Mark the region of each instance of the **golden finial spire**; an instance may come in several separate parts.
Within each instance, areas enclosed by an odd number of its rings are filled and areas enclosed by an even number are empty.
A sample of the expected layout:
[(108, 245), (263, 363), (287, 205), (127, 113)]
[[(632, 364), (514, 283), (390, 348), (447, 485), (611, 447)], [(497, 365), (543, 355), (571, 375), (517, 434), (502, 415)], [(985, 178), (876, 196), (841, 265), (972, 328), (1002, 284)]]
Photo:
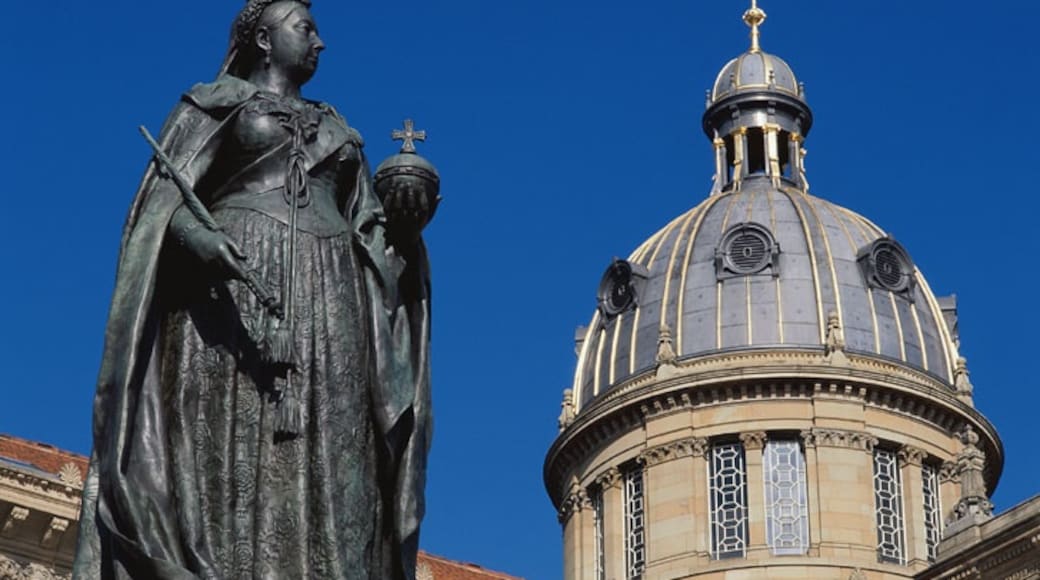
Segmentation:
[(760, 35), (759, 26), (765, 21), (767, 16), (765, 12), (757, 6), (757, 0), (751, 0), (751, 8), (746, 11), (743, 15), (743, 20), (751, 29), (751, 52), (760, 52)]

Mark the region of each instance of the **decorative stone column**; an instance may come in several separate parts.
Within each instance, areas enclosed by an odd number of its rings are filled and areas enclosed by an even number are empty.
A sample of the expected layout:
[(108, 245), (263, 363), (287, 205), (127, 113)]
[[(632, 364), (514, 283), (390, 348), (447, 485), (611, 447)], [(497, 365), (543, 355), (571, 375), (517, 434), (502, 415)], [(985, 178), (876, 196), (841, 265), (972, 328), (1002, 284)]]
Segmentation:
[(818, 556), (821, 541), (822, 515), (819, 466), (817, 456), (817, 450), (814, 437), (811, 430), (805, 430), (800, 433), (803, 443), (806, 465), (807, 503), (809, 522), (809, 556)]
[(596, 483), (602, 494), (604, 524), (603, 528), (604, 534), (605, 572), (607, 579), (621, 579), (626, 577), (625, 562), (625, 533), (623, 479), (619, 469), (612, 467), (597, 478)]
[(708, 514), (710, 507), (707, 484), (708, 480), (708, 471), (707, 456), (710, 445), (707, 438), (694, 438), (692, 442), (691, 450), (692, 468), (692, 496), (694, 517), (693, 550), (697, 555), (698, 564), (705, 565), (710, 561), (710, 530)]
[(694, 498), (696, 486), (703, 487), (705, 480), (698, 480), (695, 475), (695, 454), (703, 455), (704, 439), (686, 438), (649, 449), (642, 453), (640, 458), (646, 467), (645, 478), (646, 495), (654, 497), (647, 505), (647, 526), (648, 538), (652, 537), (653, 541), (648, 543), (647, 562), (650, 569), (657, 563), (686, 555), (694, 551), (695, 535), (698, 524)]
[(766, 543), (764, 491), (765, 487), (763, 451), (767, 436), (764, 431), (742, 433), (739, 437), (743, 445), (745, 457), (748, 530), (748, 556), (759, 554), (764, 555), (768, 554), (768, 547)]
[(591, 502), (586, 491), (580, 485), (578, 480), (574, 478), (558, 514), (558, 518), (563, 528), (563, 540), (565, 552), (564, 573), (565, 580), (584, 580), (583, 572), (588, 555), (585, 549), (585, 531), (586, 525), (584, 521), (590, 513)]
[(908, 565), (917, 571), (928, 567), (927, 540), (925, 528), (922, 464), (927, 452), (910, 445), (904, 445), (898, 452), (903, 489), (904, 525), (906, 540), (906, 560)]

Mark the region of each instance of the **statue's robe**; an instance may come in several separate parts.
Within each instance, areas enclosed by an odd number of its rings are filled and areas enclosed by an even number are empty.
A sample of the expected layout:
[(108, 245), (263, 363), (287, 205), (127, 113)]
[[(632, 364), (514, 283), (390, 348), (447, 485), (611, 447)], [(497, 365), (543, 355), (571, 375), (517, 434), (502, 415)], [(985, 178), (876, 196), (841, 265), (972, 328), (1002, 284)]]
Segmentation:
[[(129, 211), (121, 242), (116, 283), (107, 325), (93, 417), (94, 446), (84, 492), (80, 536), (74, 568), (74, 578), (194, 579), (199, 576), (191, 567), (176, 516), (177, 504), (172, 489), (158, 357), (162, 320), (157, 283), (170, 218), (184, 201), (174, 181), (150, 164)], [(429, 380), (429, 340), (430, 314), (428, 264), (422, 242), (403, 249), (389, 244), (384, 237), (386, 222), (380, 201), (375, 194), (363, 155), (351, 190), (341, 192), (340, 207), (351, 226), (356, 251), (362, 265), (373, 363), (369, 382), (378, 442), (382, 445), (380, 488), (393, 530), (394, 577), (414, 579), (419, 526), (423, 514), (426, 461), (431, 435)], [(226, 133), (243, 104), (257, 93), (255, 85), (226, 74), (213, 83), (198, 85), (188, 92), (167, 119), (158, 141), (188, 184), (195, 187), (207, 174)], [(361, 150), (360, 136), (329, 108), (320, 125), (318, 139), (307, 147), (308, 171), (352, 140)]]

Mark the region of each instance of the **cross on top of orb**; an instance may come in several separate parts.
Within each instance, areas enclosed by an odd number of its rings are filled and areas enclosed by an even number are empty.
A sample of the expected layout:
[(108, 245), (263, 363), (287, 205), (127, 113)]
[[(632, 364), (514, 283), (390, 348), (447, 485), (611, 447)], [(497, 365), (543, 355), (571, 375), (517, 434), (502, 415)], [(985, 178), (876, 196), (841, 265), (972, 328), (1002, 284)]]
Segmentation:
[(425, 130), (417, 131), (414, 128), (414, 121), (408, 118), (404, 122), (404, 130), (394, 130), (391, 135), (393, 140), (398, 141), (404, 141), (400, 151), (402, 153), (416, 153), (415, 141), (425, 142), (426, 138), (426, 134)]

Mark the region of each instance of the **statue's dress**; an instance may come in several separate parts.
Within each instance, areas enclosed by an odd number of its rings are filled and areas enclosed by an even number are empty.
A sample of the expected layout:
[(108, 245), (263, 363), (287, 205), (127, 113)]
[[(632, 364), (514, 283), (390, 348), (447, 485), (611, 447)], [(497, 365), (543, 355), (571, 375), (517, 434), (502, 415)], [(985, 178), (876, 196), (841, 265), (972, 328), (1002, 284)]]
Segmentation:
[[(216, 222), (247, 254), (247, 268), (280, 296), (286, 287), (287, 249), (294, 246), (292, 277), (293, 344), (297, 361), (291, 384), (262, 357), (262, 344), (272, 318), (244, 284), (205, 274), (195, 259), (178, 246), (166, 226), (179, 205), (162, 176), (147, 175), (127, 225), (95, 408), (95, 450), (84, 499), (84, 528), (77, 554), (77, 578), (389, 579), (411, 577), (422, 495), (428, 437), (427, 313), (425, 255), (400, 256), (382, 240), (382, 214), (369, 183), (359, 137), (328, 106), (264, 94), (237, 78), (197, 87), (164, 130), (163, 144), (172, 149)], [(285, 180), (295, 132), (301, 132), (309, 191), (297, 214), (295, 244), (291, 244)], [(299, 434), (289, 437), (275, 429), (281, 395), (289, 388), (302, 405), (303, 421)], [(201, 127), (208, 137), (178, 143), (178, 134)]]
[[(275, 434), (276, 396), (286, 381), (262, 361), (256, 346), (263, 342), (268, 315), (243, 283), (206, 284), (206, 277), (184, 278), (189, 284), (161, 284), (172, 293), (162, 341), (162, 381), (166, 388), (173, 475), (180, 507), (181, 527), (200, 556), (212, 564), (217, 578), (366, 578), (383, 555), (374, 431), (370, 414), (371, 402), (366, 382), (369, 339), (364, 317), (359, 263), (354, 252), (348, 223), (336, 210), (336, 189), (341, 173), (356, 175), (359, 158), (354, 144), (347, 144), (309, 174), (309, 202), (299, 210), (294, 281), (294, 339), (297, 366), (292, 386), (303, 407), (304, 429), (296, 438)], [(286, 117), (322, 113), (311, 104), (283, 102), (259, 93), (242, 109), (214, 165), (224, 167), (220, 155), (234, 156), (234, 167), (254, 166), (254, 170), (223, 185), (210, 201), (213, 218), (248, 254), (247, 268), (280, 292), (287, 262), (288, 206), (281, 186), (261, 192), (268, 185), (284, 183), (288, 157)], [(172, 269), (179, 278), (188, 269)]]

